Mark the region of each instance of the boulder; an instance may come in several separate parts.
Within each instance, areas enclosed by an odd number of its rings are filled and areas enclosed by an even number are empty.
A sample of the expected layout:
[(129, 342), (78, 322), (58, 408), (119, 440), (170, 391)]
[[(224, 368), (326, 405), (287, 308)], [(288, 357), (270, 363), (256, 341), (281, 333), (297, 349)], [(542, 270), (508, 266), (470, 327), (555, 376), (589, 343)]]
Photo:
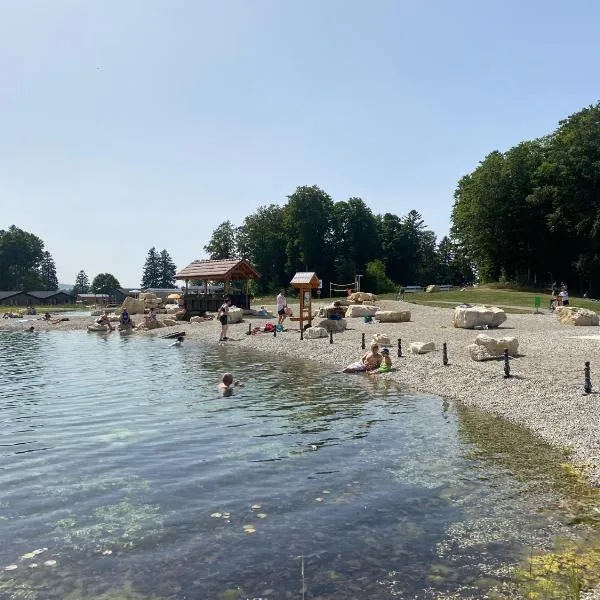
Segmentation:
[(165, 326), (172, 326), (177, 325), (177, 321), (175, 319), (165, 318), (162, 321)]
[(206, 320), (204, 317), (198, 316), (194, 316), (190, 318), (189, 322), (192, 323), (200, 323), (205, 321)]
[(372, 339), (372, 343), (376, 343), (377, 344), (381, 347), (386, 346), (391, 346), (391, 340), (389, 336), (385, 334), (377, 334), (377, 333), (373, 335)]
[(328, 305), (320, 307), (317, 313), (319, 317), (325, 318), (329, 318), (331, 314), (340, 314), (340, 312), (342, 316), (346, 316), (348, 303), (342, 305), (341, 301), (335, 301), (340, 303), (339, 307), (334, 306), (333, 302)]
[(383, 322), (406, 322), (410, 321), (411, 317), (411, 312), (408, 310), (388, 310), (384, 311), (377, 311), (374, 316), (378, 321)]
[(476, 361), (481, 361), (503, 357), (504, 349), (508, 350), (510, 356), (516, 356), (518, 352), (518, 339), (515, 337), (494, 338), (484, 334), (480, 334), (476, 336), (474, 343), (469, 345), (468, 348), (471, 358)]
[(592, 310), (575, 307), (565, 306), (560, 306), (555, 309), (555, 313), (559, 322), (565, 324), (579, 326), (598, 326), (600, 321), (598, 314)]
[(347, 299), (350, 303), (354, 303), (373, 302), (377, 301), (377, 296), (374, 294), (363, 292), (356, 292), (349, 295)]
[(347, 327), (347, 323), (346, 319), (340, 319), (336, 320), (330, 319), (324, 319), (320, 321), (316, 326), (326, 329), (327, 331), (339, 332), (345, 331)]
[(314, 326), (306, 329), (304, 335), (309, 339), (314, 339), (328, 337), (329, 335), (328, 331), (323, 327), (318, 326)]
[(243, 320), (244, 313), (243, 309), (233, 306), (229, 308), (228, 315), (228, 324), (238, 323)]
[(506, 321), (506, 313), (501, 309), (496, 307), (475, 305), (476, 306), (457, 306), (455, 309), (452, 323), (454, 327), (470, 329), (481, 326), (486, 325), (491, 328), (497, 327), (501, 324)]
[(186, 315), (186, 311), (182, 309), (183, 310), (180, 310), (175, 313), (175, 317), (177, 321), (181, 321), (185, 320)]
[(168, 314), (176, 314), (180, 309), (179, 305), (175, 304), (168, 304), (164, 306), (165, 313)]
[(122, 305), (122, 309), (126, 309), (129, 314), (144, 314), (145, 306), (144, 301), (140, 300), (127, 296)]
[(376, 306), (364, 305), (350, 305), (346, 311), (346, 318), (351, 318), (369, 316), (374, 316), (380, 308)]
[(435, 342), (429, 342), (426, 343), (422, 342), (412, 342), (409, 347), (411, 352), (417, 354), (423, 354), (435, 350)]
[(436, 285), (432, 284), (434, 285), (428, 285), (425, 290), (426, 293), (439, 292), (440, 290), (440, 288)]

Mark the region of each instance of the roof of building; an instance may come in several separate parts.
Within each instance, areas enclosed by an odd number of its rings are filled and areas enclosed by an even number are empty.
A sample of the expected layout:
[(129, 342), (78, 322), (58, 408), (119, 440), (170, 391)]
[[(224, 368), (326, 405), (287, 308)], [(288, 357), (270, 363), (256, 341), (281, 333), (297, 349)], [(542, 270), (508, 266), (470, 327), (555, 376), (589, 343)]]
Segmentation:
[(175, 278), (181, 280), (197, 279), (200, 280), (234, 280), (257, 279), (260, 275), (246, 259), (238, 259), (212, 260), (196, 260), (176, 274)]
[(318, 277), (315, 272), (296, 272), (290, 283), (293, 286), (309, 286), (315, 288), (319, 288), (319, 281)]
[(17, 291), (0, 291), (0, 300), (11, 297), (15, 295), (21, 294), (24, 292), (21, 290)]
[(63, 294), (69, 296), (73, 295), (63, 290), (54, 290), (52, 291), (31, 291), (25, 292), (29, 295), (39, 299), (44, 299), (49, 298), (56, 295)]
[(78, 294), (79, 299), (80, 298), (110, 298), (109, 294), (100, 294), (87, 293), (83, 294)]

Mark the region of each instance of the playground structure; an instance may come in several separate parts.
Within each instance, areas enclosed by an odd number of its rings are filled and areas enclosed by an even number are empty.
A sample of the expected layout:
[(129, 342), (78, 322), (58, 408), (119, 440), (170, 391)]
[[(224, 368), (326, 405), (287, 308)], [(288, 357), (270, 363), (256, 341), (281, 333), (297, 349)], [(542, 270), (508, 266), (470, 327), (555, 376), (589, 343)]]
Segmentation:
[(320, 284), (318, 276), (313, 272), (297, 272), (291, 280), (290, 285), (299, 290), (300, 309), (299, 316), (291, 316), (290, 320), (299, 322), (301, 331), (305, 328), (304, 323), (306, 321), (309, 328), (312, 323), (312, 289), (318, 289)]
[(361, 279), (364, 275), (356, 275), (353, 283), (347, 284), (341, 284), (330, 282), (330, 299), (336, 293), (341, 293), (345, 295), (349, 295), (353, 293), (361, 291)]

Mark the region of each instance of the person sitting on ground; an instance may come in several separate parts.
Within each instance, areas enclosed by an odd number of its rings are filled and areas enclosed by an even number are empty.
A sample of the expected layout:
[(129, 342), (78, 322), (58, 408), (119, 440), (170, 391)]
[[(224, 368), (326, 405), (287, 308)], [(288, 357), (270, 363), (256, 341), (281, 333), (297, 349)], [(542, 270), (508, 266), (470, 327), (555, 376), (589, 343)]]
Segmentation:
[(48, 312), (47, 311), (44, 315), (43, 320), (49, 321), (52, 318), (50, 313)]
[(109, 312), (107, 309), (104, 313), (97, 321), (98, 324), (107, 326), (110, 331), (111, 331), (115, 330), (110, 321)]
[(345, 312), (342, 306), (340, 301), (335, 301), (333, 304), (333, 308), (329, 312), (329, 318), (335, 320), (339, 320), (345, 317)]
[(123, 309), (120, 316), (119, 321), (119, 328), (121, 329), (130, 328), (134, 328), (135, 326), (127, 310), (128, 309)]
[(232, 373), (224, 373), (222, 380), (217, 386), (219, 390), (223, 396), (228, 396), (232, 395), (234, 387), (243, 387), (243, 383), (237, 380), (234, 381)]
[(392, 361), (390, 356), (390, 352), (388, 348), (385, 348), (381, 350), (382, 362), (380, 366), (376, 369), (369, 372), (371, 374), (384, 373), (392, 371)]
[(382, 365), (383, 357), (379, 352), (379, 347), (377, 343), (373, 342), (371, 345), (371, 350), (362, 357), (360, 361), (352, 363), (342, 370), (343, 373), (349, 373), (368, 372), (377, 369)]
[(170, 343), (170, 347), (178, 347), (182, 346), (184, 340), (184, 336), (181, 335), (176, 338), (176, 341), (171, 344)]

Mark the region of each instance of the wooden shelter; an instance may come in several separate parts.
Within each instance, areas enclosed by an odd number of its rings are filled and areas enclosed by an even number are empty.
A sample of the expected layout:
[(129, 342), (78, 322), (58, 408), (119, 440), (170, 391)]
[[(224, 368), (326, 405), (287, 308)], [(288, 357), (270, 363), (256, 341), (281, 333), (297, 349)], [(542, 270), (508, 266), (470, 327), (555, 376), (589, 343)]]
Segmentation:
[[(236, 259), (212, 260), (195, 260), (175, 275), (175, 279), (185, 281), (185, 291), (183, 299), (183, 303), (187, 318), (196, 315), (203, 315), (206, 311), (216, 312), (227, 295), (235, 306), (245, 309), (250, 309), (250, 304), (248, 290), (248, 280), (259, 278), (259, 274), (247, 259), (234, 258)], [(189, 292), (189, 281), (203, 281), (205, 287), (194, 293)], [(223, 290), (209, 292), (209, 282), (223, 282)], [(231, 289), (231, 281), (243, 281), (243, 289)]]
[(297, 272), (291, 280), (290, 285), (299, 290), (300, 308), (300, 313), (298, 317), (289, 317), (293, 321), (299, 321), (301, 330), (304, 329), (304, 322), (306, 321), (309, 328), (312, 324), (312, 290), (319, 288), (320, 282), (318, 277), (315, 272)]

